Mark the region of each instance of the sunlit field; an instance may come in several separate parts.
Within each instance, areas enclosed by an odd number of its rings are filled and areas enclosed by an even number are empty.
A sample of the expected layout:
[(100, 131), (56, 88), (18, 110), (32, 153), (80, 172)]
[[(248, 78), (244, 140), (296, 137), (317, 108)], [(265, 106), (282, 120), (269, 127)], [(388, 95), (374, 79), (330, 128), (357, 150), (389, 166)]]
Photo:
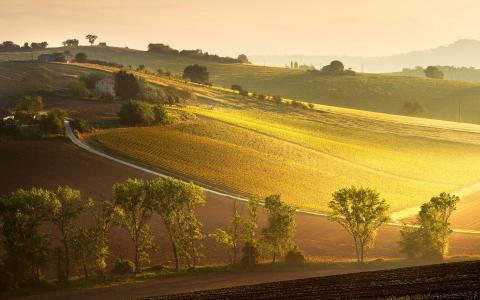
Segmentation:
[[(388, 124), (379, 130), (373, 130), (368, 126), (376, 126), (377, 121), (322, 112), (278, 108), (268, 103), (251, 103), (239, 100), (236, 107), (204, 105), (190, 106), (184, 109), (200, 116), (197, 120), (161, 127), (112, 129), (101, 131), (90, 138), (90, 142), (100, 145), (108, 151), (152, 166), (187, 175), (191, 178), (243, 194), (266, 194), (279, 193), (290, 203), (298, 207), (325, 211), (331, 195), (338, 188), (351, 185), (363, 185), (375, 188), (386, 198), (394, 211), (424, 203), (432, 196), (442, 191), (453, 192), (480, 180), (477, 169), (480, 164), (480, 146), (476, 145), (478, 140), (472, 139), (473, 144), (449, 141), (455, 133), (435, 135), (435, 130), (424, 132), (422, 128)], [(459, 151), (466, 155), (458, 156)]]

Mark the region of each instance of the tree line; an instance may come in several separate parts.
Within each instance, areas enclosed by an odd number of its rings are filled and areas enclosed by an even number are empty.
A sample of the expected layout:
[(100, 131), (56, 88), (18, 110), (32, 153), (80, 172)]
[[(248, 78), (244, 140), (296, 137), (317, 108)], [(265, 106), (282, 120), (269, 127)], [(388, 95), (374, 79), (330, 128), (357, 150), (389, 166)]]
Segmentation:
[(31, 51), (42, 50), (47, 48), (48, 44), (47, 42), (31, 42), (30, 44), (27, 42), (24, 43), (23, 46), (18, 45), (11, 41), (5, 41), (0, 44), (0, 52), (12, 52)]
[(226, 63), (244, 63), (248, 64), (250, 63), (247, 56), (245, 54), (241, 54), (236, 58), (226, 57), (222, 57), (215, 54), (209, 54), (208, 52), (204, 52), (200, 49), (192, 50), (178, 50), (173, 48), (168, 45), (160, 43), (150, 43), (148, 46), (148, 51), (153, 53), (157, 53), (169, 55), (176, 55), (186, 57), (211, 61), (215, 62)]
[[(112, 199), (82, 199), (80, 191), (67, 187), (58, 187), (55, 191), (33, 188), (29, 190), (20, 189), (7, 196), (0, 197), (0, 233), (2, 244), (0, 271), (0, 284), (18, 287), (39, 283), (44, 277), (44, 270), (48, 263), (55, 263), (59, 282), (68, 282), (75, 270), (80, 271), (86, 279), (93, 273), (104, 279), (109, 270), (122, 273), (134, 272), (139, 274), (150, 261), (150, 255), (159, 249), (149, 223), (153, 216), (159, 217), (165, 227), (169, 245), (161, 248), (170, 248), (175, 270), (179, 271), (182, 266), (188, 269), (194, 268), (200, 264), (203, 257), (203, 241), (207, 238), (213, 238), (226, 251), (231, 264), (239, 264), (245, 267), (254, 267), (261, 259), (270, 257), (272, 264), (282, 260), (291, 264), (304, 263), (306, 259), (294, 241), (296, 225), (296, 212), (294, 208), (284, 203), (279, 195), (272, 195), (263, 199), (257, 196), (251, 196), (246, 204), (246, 214), (239, 209), (239, 202), (235, 200), (229, 228), (220, 228), (208, 234), (203, 231), (203, 224), (197, 219), (196, 208), (205, 204), (205, 192), (197, 185), (168, 177), (149, 180), (130, 179), (112, 186)], [(328, 219), (341, 225), (353, 239), (357, 262), (363, 264), (368, 250), (373, 246), (379, 228), (390, 220), (388, 204), (376, 191), (368, 188), (350, 187), (336, 191), (328, 205), (331, 210)], [(410, 258), (443, 259), (448, 253), (448, 238), (451, 233), (449, 219), (459, 200), (458, 196), (442, 193), (421, 206), (416, 225), (406, 225), (401, 229), (400, 251)], [(108, 269), (110, 250), (108, 234), (113, 226), (120, 227), (127, 233), (134, 251), (131, 260), (119, 259)], [(57, 246), (52, 250), (54, 236), (44, 233), (42, 228), (49, 224), (57, 229)], [(258, 220), (260, 212), (266, 216), (266, 225), (261, 229)], [(85, 223), (86, 215), (90, 221)]]

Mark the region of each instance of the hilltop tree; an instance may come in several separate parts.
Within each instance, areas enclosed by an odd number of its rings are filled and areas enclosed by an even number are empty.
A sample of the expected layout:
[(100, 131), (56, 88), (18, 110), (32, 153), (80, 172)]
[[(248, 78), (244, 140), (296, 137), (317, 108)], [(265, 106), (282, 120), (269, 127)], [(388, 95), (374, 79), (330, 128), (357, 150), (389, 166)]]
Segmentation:
[(435, 66), (429, 66), (424, 70), (424, 74), (428, 77), (434, 79), (442, 79), (444, 78), (444, 74), (443, 72), (439, 67)]
[(272, 254), (272, 263), (275, 263), (278, 256), (282, 256), (293, 247), (293, 236), (295, 229), (295, 209), (286, 204), (281, 201), (280, 195), (271, 195), (265, 199), (265, 208), (267, 212), (268, 220), (268, 226), (262, 230), (262, 236), (261, 238), (262, 244), (267, 251)]
[(193, 82), (203, 84), (207, 84), (209, 81), (209, 72), (208, 72), (206, 67), (197, 64), (188, 66), (184, 69), (183, 76), (184, 79), (189, 79)]
[(132, 74), (122, 70), (114, 74), (115, 84), (114, 88), (115, 90), (115, 94), (119, 96), (123, 100), (130, 100), (136, 97), (140, 90), (140, 86), (136, 77)]
[(330, 63), (330, 64), (325, 66), (321, 69), (321, 73), (323, 73), (327, 75), (340, 75), (344, 73), (345, 69), (345, 68), (342, 62), (337, 60), (335, 60)]
[(91, 45), (92, 46), (94, 45), (95, 41), (98, 37), (98, 36), (91, 34), (87, 34), (89, 35), (85, 35), (87, 36), (85, 37)]
[(155, 200), (151, 197), (147, 197), (146, 183), (142, 180), (138, 179), (129, 179), (122, 183), (115, 184), (112, 189), (114, 197), (114, 205), (118, 208), (119, 218), (119, 222), (122, 227), (127, 230), (134, 245), (134, 256), (135, 270), (138, 274), (141, 272), (143, 264), (149, 262), (149, 251), (156, 250), (155, 242), (153, 241), (154, 237), (147, 223), (154, 211), (155, 205)]
[(250, 62), (248, 58), (245, 54), (240, 54), (237, 58), (237, 60), (241, 63), (250, 64)]
[(380, 198), (378, 192), (368, 188), (362, 188), (352, 187), (350, 188), (344, 188), (337, 191), (333, 194), (333, 198), (328, 205), (332, 212), (329, 216), (329, 220), (337, 222), (346, 229), (348, 233), (352, 236), (354, 241), (357, 259), (358, 263), (363, 263), (365, 254), (369, 247), (373, 245), (378, 228), (389, 220), (388, 211), (389, 207), (385, 200)]
[(205, 201), (205, 194), (201, 188), (192, 183), (188, 184), (176, 179), (168, 177), (163, 179), (161, 178), (152, 180), (147, 183), (148, 196), (150, 200), (155, 205), (154, 209), (161, 218), (166, 228), (171, 245), (177, 272), (179, 269), (179, 264), (180, 258), (195, 259), (193, 255), (197, 255), (195, 243), (201, 236), (201, 225), (197, 220), (194, 213), (194, 208), (199, 205), (203, 205)]
[(449, 218), (455, 209), (460, 197), (446, 193), (441, 193), (440, 195), (431, 199), (430, 202), (423, 204), (418, 215), (418, 228), (404, 227), (401, 232), (401, 239), (399, 243), (400, 251), (406, 254), (410, 259), (419, 256), (424, 258), (435, 259), (442, 259), (448, 254), (448, 238), (452, 231), (450, 227)]
[(8, 196), (0, 199), (0, 221), (4, 256), (3, 262), (12, 286), (16, 286), (26, 283), (38, 282), (42, 277), (44, 267), (48, 259), (50, 252), (50, 240), (48, 236), (40, 232), (40, 227), (50, 220), (53, 212), (57, 211), (59, 207), (59, 203), (54, 193), (46, 190), (34, 188), (30, 190), (24, 190), (20, 189)]
[(77, 39), (68, 39), (63, 42), (62, 43), (64, 47), (75, 47), (79, 46), (79, 40)]
[(60, 234), (60, 239), (62, 246), (61, 259), (64, 263), (62, 270), (65, 272), (59, 276), (60, 281), (68, 281), (70, 276), (72, 253), (72, 245), (75, 233), (76, 226), (75, 222), (76, 220), (82, 212), (93, 205), (91, 201), (85, 201), (81, 199), (80, 191), (72, 189), (69, 187), (57, 187), (56, 196), (59, 205), (57, 210), (53, 213), (52, 220), (59, 230)]

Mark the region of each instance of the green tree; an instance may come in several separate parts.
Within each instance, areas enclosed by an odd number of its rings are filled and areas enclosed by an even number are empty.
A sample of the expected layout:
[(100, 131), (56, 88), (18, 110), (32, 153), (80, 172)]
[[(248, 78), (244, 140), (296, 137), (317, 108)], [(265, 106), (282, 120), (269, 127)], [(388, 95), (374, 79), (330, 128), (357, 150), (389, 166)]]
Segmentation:
[(262, 230), (262, 234), (261, 241), (267, 251), (272, 254), (272, 262), (275, 263), (278, 256), (284, 255), (293, 245), (293, 237), (296, 225), (295, 218), (295, 209), (281, 201), (280, 195), (271, 195), (265, 199), (265, 208), (267, 212), (268, 220), (268, 226)]
[(400, 251), (406, 254), (411, 258), (419, 256), (429, 259), (443, 259), (448, 253), (448, 240), (452, 230), (450, 226), (449, 220), (452, 213), (455, 209), (460, 197), (443, 192), (439, 196), (431, 198), (430, 202), (423, 204), (418, 215), (418, 228), (413, 229), (404, 227), (401, 232), (401, 239), (399, 243)]
[(43, 109), (43, 98), (40, 96), (33, 97), (31, 96), (24, 96), (19, 106), (19, 110), (25, 111), (26, 112), (31, 115), (33, 115), (37, 113)]
[(434, 66), (429, 66), (424, 70), (424, 74), (428, 77), (434, 79), (442, 79), (444, 78), (444, 74), (442, 70), (438, 67)]
[(136, 97), (140, 90), (140, 87), (137, 78), (132, 74), (128, 73), (125, 71), (120, 71), (114, 74), (115, 84), (114, 88), (115, 90), (115, 94), (123, 100), (130, 100)]
[(34, 188), (30, 190), (25, 190), (21, 189), (4, 198), (0, 198), (0, 215), (1, 233), (3, 236), (4, 266), (12, 281), (11, 284), (16, 287), (28, 282), (37, 282), (41, 280), (44, 267), (48, 260), (50, 249), (50, 240), (48, 236), (40, 232), (40, 227), (48, 222), (51, 218), (53, 213), (57, 211), (59, 207), (58, 200), (54, 193), (46, 190)]
[(240, 54), (239, 56), (238, 54), (237, 60), (241, 63), (250, 64), (250, 62), (248, 58), (245, 54)]
[(183, 78), (191, 80), (193, 82), (203, 84), (207, 84), (209, 81), (209, 73), (207, 69), (207, 67), (196, 64), (194, 65), (190, 65), (185, 68), (183, 74)]
[(85, 35), (87, 36), (85, 37), (91, 45), (92, 47), (93, 45), (95, 42), (95, 41), (98, 37), (98, 36), (91, 34), (87, 34), (89, 35)]
[(80, 63), (84, 63), (87, 62), (87, 54), (83, 53), (84, 52), (80, 52), (75, 55), (75, 61)]
[(58, 209), (53, 213), (52, 220), (59, 230), (62, 247), (63, 260), (65, 264), (62, 269), (66, 273), (60, 274), (60, 281), (68, 281), (70, 276), (72, 256), (71, 248), (76, 227), (77, 226), (76, 221), (82, 212), (93, 205), (91, 201), (84, 201), (81, 197), (80, 191), (67, 187), (57, 187), (56, 195), (59, 205)]
[(329, 220), (339, 223), (353, 238), (355, 245), (357, 260), (360, 264), (364, 262), (365, 253), (373, 244), (379, 227), (389, 220), (389, 207), (385, 200), (380, 198), (379, 193), (374, 190), (367, 188), (350, 187), (341, 189), (337, 191), (333, 194), (333, 198), (328, 205), (332, 211), (329, 216)]
[(51, 134), (55, 135), (56, 134), (63, 134), (63, 130), (64, 126), (63, 124), (65, 117), (66, 119), (67, 114), (64, 110), (60, 109), (55, 109), (53, 110), (48, 112), (46, 116), (43, 116), (40, 120), (40, 128), (42, 129), (43, 133), (48, 135)]
[(241, 237), (241, 229), (242, 219), (238, 209), (238, 201), (234, 199), (233, 204), (233, 214), (231, 220), (231, 225), (228, 230), (218, 229), (212, 234), (208, 235), (215, 239), (217, 243), (228, 251), (231, 259), (231, 264), (236, 264), (237, 260), (238, 250)]
[[(196, 240), (201, 236), (201, 224), (195, 219), (194, 210), (196, 206), (205, 204), (205, 195), (202, 189), (193, 183), (188, 184), (173, 178), (168, 177), (155, 179), (148, 182), (148, 196), (155, 205), (155, 210), (162, 220), (167, 231), (175, 261), (176, 270), (179, 271), (179, 261), (181, 257), (191, 258), (194, 250)], [(194, 235), (189, 234), (189, 230), (194, 230)]]
[(149, 262), (149, 251), (156, 250), (156, 247), (153, 241), (154, 237), (147, 223), (154, 211), (155, 205), (155, 200), (151, 197), (147, 197), (146, 183), (142, 180), (138, 179), (129, 179), (122, 183), (118, 183), (113, 186), (112, 190), (114, 197), (114, 205), (118, 208), (119, 218), (119, 222), (122, 227), (127, 230), (134, 245), (134, 258), (135, 268), (137, 273), (141, 272), (143, 264)]

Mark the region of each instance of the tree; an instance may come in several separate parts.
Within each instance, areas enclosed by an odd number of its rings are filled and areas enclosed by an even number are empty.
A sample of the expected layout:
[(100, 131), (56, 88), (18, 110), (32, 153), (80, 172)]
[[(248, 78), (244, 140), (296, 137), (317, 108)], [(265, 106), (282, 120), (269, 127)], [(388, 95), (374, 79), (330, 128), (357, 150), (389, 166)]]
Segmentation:
[(243, 255), (241, 260), (241, 264), (245, 266), (251, 266), (257, 264), (260, 255), (256, 235), (258, 228), (257, 220), (258, 216), (258, 208), (261, 201), (260, 197), (256, 196), (251, 196), (248, 201), (247, 207), (248, 211), (248, 215), (243, 225), (243, 235), (246, 241), (242, 249)]
[(295, 229), (295, 209), (285, 204), (281, 200), (280, 195), (271, 195), (265, 199), (265, 208), (267, 212), (268, 220), (268, 226), (262, 230), (262, 235), (261, 240), (266, 250), (272, 254), (272, 263), (275, 263), (278, 256), (284, 255), (293, 245), (293, 236)]
[(403, 106), (403, 108), (404, 112), (408, 115), (414, 116), (415, 115), (420, 115), (424, 113), (425, 113), (426, 110), (424, 106), (418, 102), (416, 101), (406, 101)]
[(59, 206), (58, 200), (52, 192), (46, 190), (34, 188), (30, 190), (25, 190), (21, 189), (4, 198), (0, 198), (0, 218), (1, 232), (3, 236), (3, 250), (5, 254), (4, 262), (5, 268), (12, 280), (12, 285), (17, 287), (22, 284), (28, 282), (36, 282), (40, 281), (43, 273), (42, 271), (48, 259), (50, 250), (50, 238), (45, 234), (40, 233), (40, 227), (50, 220), (53, 213), (58, 210)]
[(206, 67), (195, 64), (196, 65), (192, 65), (188, 66), (184, 69), (183, 76), (184, 79), (188, 79), (195, 83), (206, 84), (209, 82), (209, 72), (208, 72)]
[(115, 94), (119, 96), (123, 100), (130, 100), (136, 97), (140, 90), (139, 84), (136, 78), (133, 74), (128, 73), (125, 71), (120, 71), (114, 74), (115, 84), (114, 88), (115, 90)]
[(424, 74), (428, 77), (434, 79), (442, 79), (444, 78), (444, 74), (442, 70), (438, 67), (434, 66), (429, 66), (424, 70)]
[(404, 227), (401, 232), (401, 240), (399, 241), (400, 251), (404, 253), (410, 258), (414, 258), (419, 256), (430, 259), (442, 259), (448, 254), (448, 238), (452, 231), (450, 227), (449, 218), (455, 209), (460, 197), (446, 193), (441, 193), (440, 195), (431, 199), (430, 202), (423, 204), (418, 215), (418, 228)]
[(79, 40), (77, 39), (68, 39), (63, 42), (62, 41), (63, 46), (68, 47), (77, 47), (79, 44)]
[(63, 269), (65, 273), (61, 275), (59, 279), (62, 281), (68, 281), (70, 274), (72, 255), (71, 249), (76, 227), (75, 221), (83, 211), (92, 206), (92, 201), (82, 201), (80, 191), (72, 189), (68, 187), (57, 187), (56, 195), (59, 205), (58, 209), (53, 213), (52, 220), (59, 230), (60, 234), (60, 239), (63, 249), (62, 248), (63, 260), (65, 264)]
[(119, 222), (122, 227), (127, 230), (134, 245), (134, 255), (135, 271), (140, 274), (143, 264), (149, 261), (149, 252), (156, 249), (153, 239), (153, 235), (147, 223), (153, 213), (155, 206), (155, 200), (151, 197), (147, 197), (146, 183), (142, 180), (138, 179), (129, 179), (122, 183), (118, 183), (113, 186), (112, 190), (114, 197), (114, 205), (118, 208), (119, 218)]
[(166, 178), (160, 178), (152, 180), (147, 183), (148, 196), (151, 202), (155, 203), (155, 210), (162, 220), (166, 228), (171, 245), (177, 272), (179, 269), (179, 261), (181, 257), (192, 258), (196, 253), (195, 243), (201, 236), (201, 225), (196, 219), (194, 212), (194, 208), (199, 205), (203, 205), (205, 201), (205, 194), (201, 188), (192, 183), (188, 184), (173, 178), (168, 177)]
[(348, 233), (352, 236), (354, 241), (357, 259), (358, 263), (363, 263), (365, 254), (369, 247), (373, 245), (378, 228), (389, 220), (388, 211), (389, 207), (385, 200), (380, 198), (379, 193), (369, 188), (359, 188), (352, 186), (353, 187), (340, 189), (333, 194), (333, 198), (328, 205), (332, 211), (328, 219), (336, 222), (346, 229)]
[(242, 221), (241, 217), (238, 210), (238, 205), (237, 200), (234, 200), (233, 214), (231, 220), (231, 225), (228, 230), (218, 229), (212, 234), (208, 235), (215, 239), (217, 243), (228, 251), (230, 255), (232, 264), (236, 264), (237, 260), (238, 250), (241, 234), (240, 228)]
[(95, 42), (95, 41), (98, 37), (98, 36), (91, 34), (87, 34), (89, 35), (85, 35), (87, 36), (85, 37), (91, 45), (92, 47), (93, 45)]
[(49, 135), (62, 134), (63, 132), (64, 125), (63, 124), (65, 117), (66, 119), (67, 114), (64, 110), (60, 109), (55, 109), (53, 110), (48, 112), (46, 116), (43, 116), (40, 120), (40, 128), (42, 129), (43, 133)]
[(80, 76), (79, 80), (83, 82), (87, 88), (91, 90), (95, 88), (97, 82), (102, 79), (106, 77), (106, 75), (102, 73), (94, 72), (92, 73), (87, 74), (89, 75), (84, 75)]
[(75, 61), (80, 63), (84, 63), (87, 62), (87, 56), (84, 52), (80, 52), (75, 55)]
[(240, 63), (250, 64), (250, 62), (248, 58), (245, 54), (240, 54), (237, 59)]
[(345, 70), (344, 66), (342, 62), (337, 60), (335, 60), (330, 63), (330, 64), (325, 66), (321, 69), (321, 73), (323, 73), (327, 75), (339, 75), (343, 74)]
[(31, 96), (24, 96), (19, 106), (19, 110), (22, 110), (33, 116), (33, 115), (37, 113), (43, 109), (43, 98), (40, 96), (33, 97)]
[(119, 113), (120, 122), (125, 125), (130, 126), (145, 126), (162, 123), (168, 121), (168, 114), (166, 110), (162, 106), (158, 105), (152, 105), (143, 101), (133, 100), (123, 103), (121, 109)]

